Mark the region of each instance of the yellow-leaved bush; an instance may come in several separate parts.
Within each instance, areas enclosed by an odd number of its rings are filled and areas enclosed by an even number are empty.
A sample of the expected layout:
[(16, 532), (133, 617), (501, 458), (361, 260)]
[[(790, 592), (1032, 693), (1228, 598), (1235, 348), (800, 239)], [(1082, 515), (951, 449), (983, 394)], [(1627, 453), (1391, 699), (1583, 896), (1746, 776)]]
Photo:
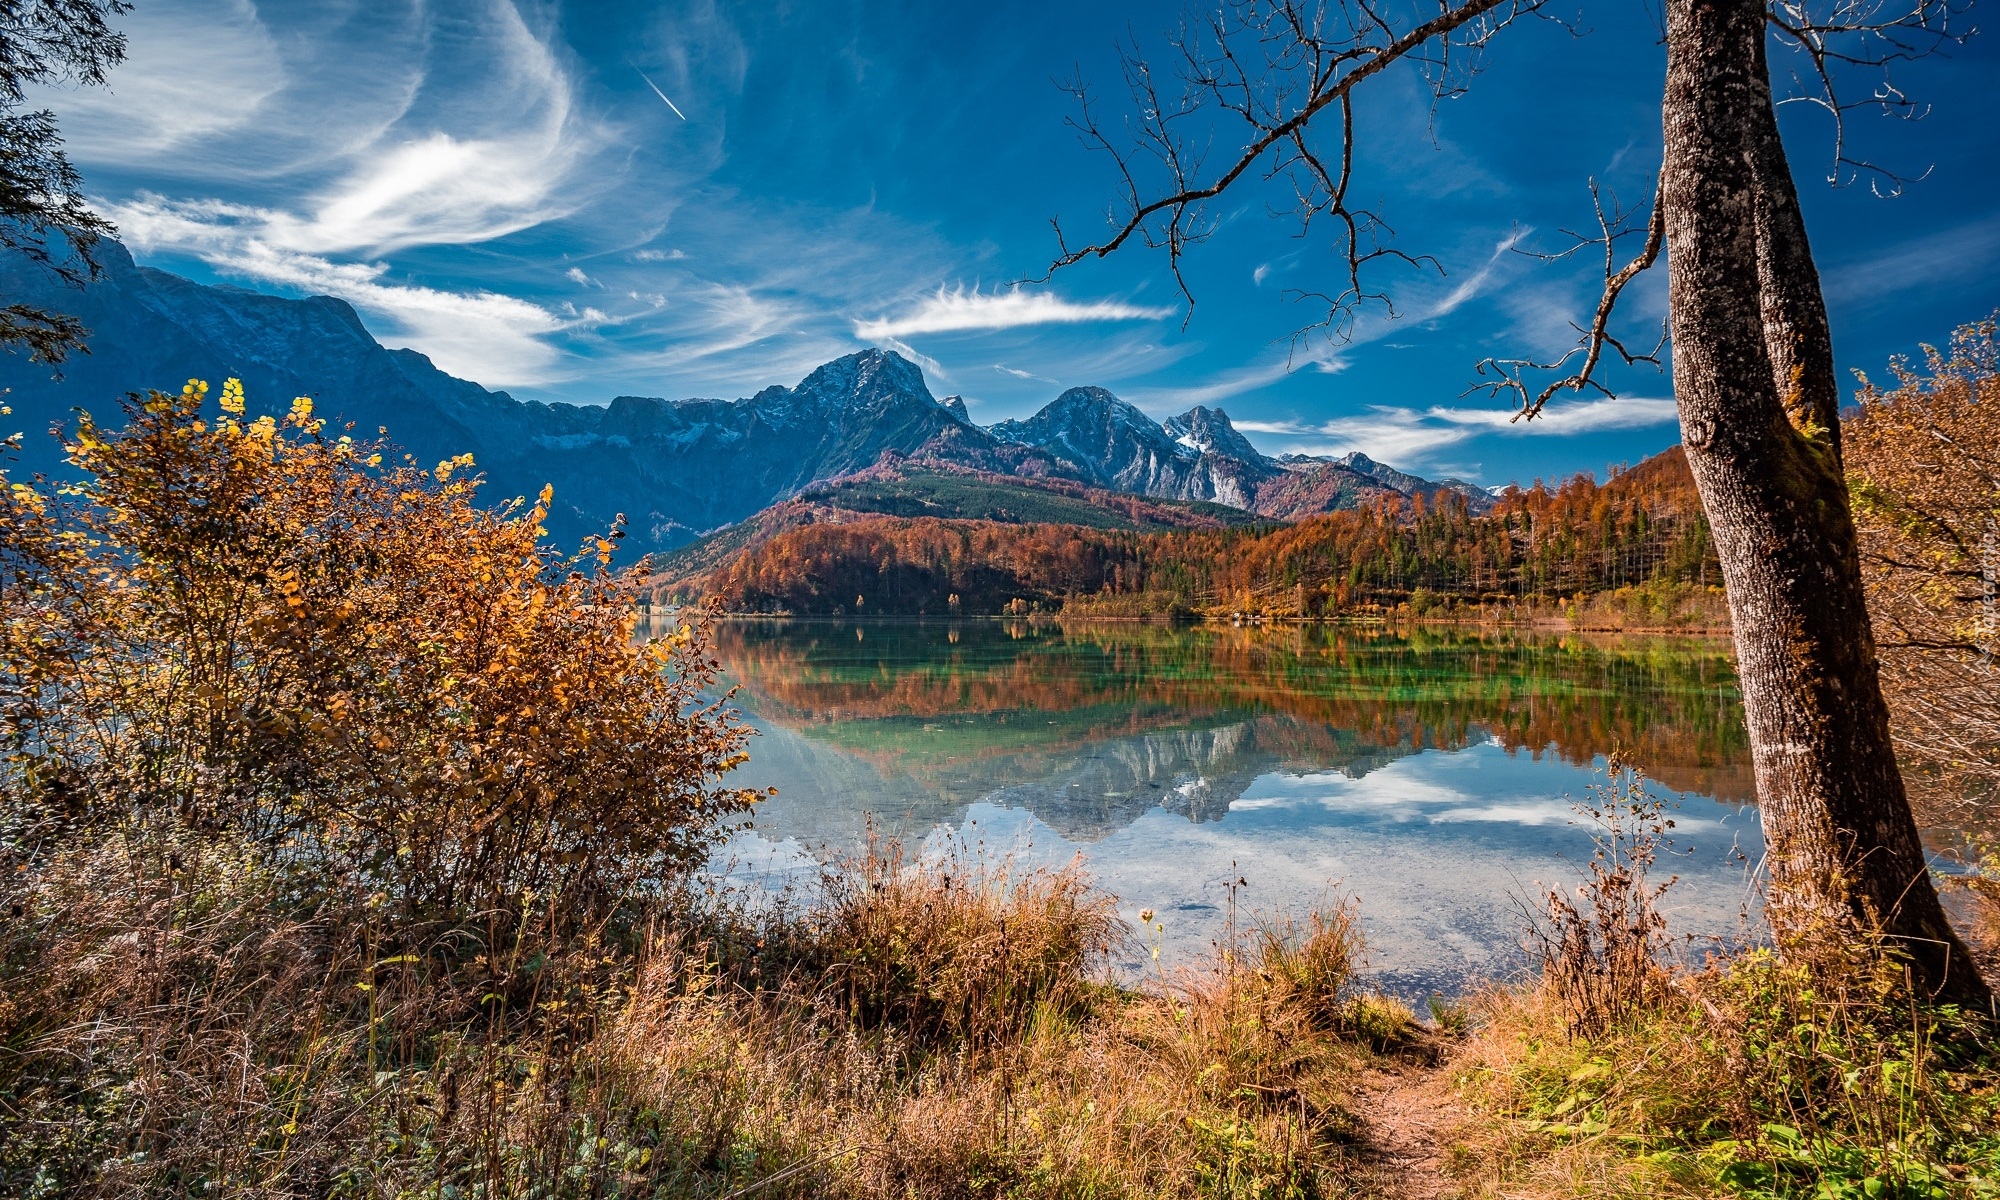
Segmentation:
[(749, 732), (718, 694), (704, 628), (680, 625), (656, 641), (636, 639), (635, 575), (612, 569), (617, 529), (570, 554), (549, 547), (543, 526), (552, 496), (487, 508), (466, 456), (430, 467), (327, 427), (303, 397), (281, 418), (248, 419), (242, 386), (232, 379), (212, 407), (204, 383), (128, 401), (122, 431), (82, 417), (69, 440), (68, 482), (0, 477), (0, 1112), (0, 1195), (323, 1194), (370, 1190), (361, 1179), (461, 1179), (502, 1195), (495, 1171), (543, 1172), (534, 1154), (561, 1155), (601, 1113), (530, 1065), (560, 1075), (627, 993), (649, 928), (687, 915), (694, 865), (754, 795), (724, 784)]
[(263, 853), (369, 889), (409, 918), (447, 922), (519, 905), (523, 895), (560, 896), (574, 913), (674, 874), (707, 846), (724, 818), (754, 798), (719, 781), (741, 759), (746, 730), (708, 692), (716, 671), (696, 628), (636, 643), (633, 577), (610, 568), (614, 532), (571, 555), (550, 548), (543, 525), (551, 498), (484, 508), (466, 456), (428, 469), (408, 459), (384, 466), (384, 446), (331, 434), (302, 397), (285, 418), (245, 420), (241, 384), (229, 380), (216, 412), (201, 381), (128, 404), (128, 427), (113, 433), (84, 416), (68, 445), (75, 483), (10, 482), (0, 510), (5, 626), (0, 635), (0, 732), (9, 754), (4, 783), (16, 857), (108, 820), (142, 819), (242, 837)]

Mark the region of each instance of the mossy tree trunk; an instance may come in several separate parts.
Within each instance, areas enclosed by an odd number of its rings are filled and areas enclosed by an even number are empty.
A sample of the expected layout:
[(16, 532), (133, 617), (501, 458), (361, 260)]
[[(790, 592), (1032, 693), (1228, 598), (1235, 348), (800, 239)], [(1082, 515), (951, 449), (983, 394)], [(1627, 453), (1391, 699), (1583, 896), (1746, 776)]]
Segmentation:
[(1663, 185), (1676, 394), (1688, 458), (1710, 521), (1727, 586), (1772, 885), (1772, 918), (1783, 939), (1878, 935), (1906, 953), (1919, 985), (1941, 998), (1988, 1010), (1993, 997), (1946, 918), (1932, 883), (1891, 742), (1840, 459), (1833, 361), (1823, 300), (1773, 112), (1764, 48), (1765, 16), (1760, 0), (1668, 0)]

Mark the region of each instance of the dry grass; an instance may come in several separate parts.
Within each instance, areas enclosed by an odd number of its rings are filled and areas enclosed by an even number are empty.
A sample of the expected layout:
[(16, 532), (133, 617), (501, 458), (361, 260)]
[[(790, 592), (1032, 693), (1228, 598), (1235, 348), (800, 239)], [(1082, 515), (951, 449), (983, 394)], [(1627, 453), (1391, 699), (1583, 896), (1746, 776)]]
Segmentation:
[(1532, 939), (1540, 961), (1542, 991), (1560, 1007), (1570, 1033), (1589, 1036), (1605, 1033), (1657, 1001), (1671, 978), (1662, 960), (1666, 925), (1656, 903), (1675, 881), (1652, 882), (1649, 875), (1674, 824), (1660, 799), (1649, 791), (1643, 774), (1622, 764), (1614, 753), (1607, 765), (1605, 782), (1591, 786), (1590, 798), (1577, 806), (1596, 830), (1587, 879), (1575, 888), (1575, 898), (1553, 889), (1545, 897), (1545, 915), (1530, 918)]
[[(1356, 1102), (1360, 1077), (1415, 1034), (1409, 1012), (1356, 986), (1360, 941), (1348, 907), (1253, 927), (1202, 968), (1133, 990), (1109, 982), (1105, 963), (1126, 931), (1079, 872), (907, 855), (888, 842), (842, 864), (796, 905), (756, 911), (660, 905), (643, 921), (551, 926), (531, 901), (497, 943), (464, 926), (421, 942), (391, 924), (392, 908), (182, 831), (130, 829), (67, 849), (9, 885), (0, 1010), (0, 1192), (30, 1196), (179, 1195), (1052, 1197), (1374, 1195), (1384, 1182)], [(1547, 962), (1541, 985), (1482, 996), (1447, 1071), (1473, 1110), (1451, 1161), (1469, 1195), (1980, 1196), (2000, 1172), (2000, 1070), (1963, 1016), (1910, 1004), (1889, 956), (1807, 965), (1756, 952), (1695, 971), (1608, 972), (1602, 960), (1631, 950), (1597, 933)], [(1589, 893), (1575, 915), (1598, 931), (1592, 895), (1628, 916), (1648, 892), (1643, 870), (1606, 869), (1630, 894)], [(1605, 997), (1611, 979), (1635, 990), (1582, 1022), (1575, 996)], [(1570, 968), (1595, 973), (1596, 991), (1559, 979)], [(502, 980), (499, 990), (471, 994), (467, 980)]]
[(0, 1075), (0, 1190), (20, 1195), (243, 1195), (720, 1196), (755, 1186), (759, 1196), (1331, 1196), (1351, 1194), (1358, 1125), (1347, 1109), (1357, 1067), (1411, 1030), (1408, 1012), (1359, 992), (1352, 975), (1360, 945), (1349, 909), (1256, 929), (1205, 970), (1135, 992), (1108, 982), (1106, 956), (1123, 934), (1108, 899), (1078, 873), (906, 856), (890, 842), (830, 871), (826, 885), (794, 910), (658, 915), (626, 938), (607, 927), (571, 943), (535, 943), (533, 912), (513, 925), (523, 944), (503, 949), (499, 975), (536, 981), (512, 996), (467, 997), (432, 949), (413, 963), (372, 957), (384, 909), (363, 897), (317, 896), (315, 917), (278, 918), (302, 899), (251, 856), (181, 850), (171, 871), (131, 837), (45, 865), (6, 927), (7, 982)]
[(811, 972), (816, 989), (843, 1002), (852, 1021), (865, 1028), (894, 1027), (926, 1045), (996, 1046), (1021, 1037), (1039, 1012), (1073, 1015), (1092, 998), (1091, 978), (1127, 931), (1115, 915), (1115, 902), (1077, 870), (1019, 872), (1007, 861), (984, 865), (954, 856), (908, 860), (899, 842), (872, 839), (864, 852), (836, 862), (824, 875), (805, 922), (789, 934), (799, 960), (790, 969)]
[(803, 916), (766, 931), (755, 971), (783, 975), (770, 987), (742, 987), (743, 965), (720, 969), (712, 949), (684, 945), (654, 962), (607, 1042), (633, 1093), (654, 1109), (702, 1112), (703, 1145), (756, 1145), (775, 1194), (866, 1196), (1317, 1196), (1346, 1194), (1356, 1125), (1346, 1108), (1355, 1066), (1370, 1054), (1353, 1036), (1364, 1023), (1390, 1037), (1402, 1031), (1353, 985), (1357, 937), (1349, 911), (1317, 915), (1299, 927), (1262, 929), (1205, 971), (1143, 992), (1111, 987), (1102, 971), (1118, 930), (1108, 900), (1074, 870), (1024, 872), (949, 859), (907, 862), (892, 842), (846, 864)]

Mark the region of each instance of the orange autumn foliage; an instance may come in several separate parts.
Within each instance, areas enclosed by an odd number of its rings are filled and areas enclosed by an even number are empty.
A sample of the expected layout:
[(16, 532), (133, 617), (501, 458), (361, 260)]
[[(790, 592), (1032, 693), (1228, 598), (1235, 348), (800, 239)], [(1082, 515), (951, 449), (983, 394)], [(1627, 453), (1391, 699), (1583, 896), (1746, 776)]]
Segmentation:
[(1713, 547), (1683, 456), (1677, 447), (1601, 483), (1584, 473), (1553, 487), (1510, 488), (1478, 515), (1458, 493), (1390, 499), (1285, 525), (1146, 533), (1049, 524), (1005, 524), (992, 521), (870, 517), (782, 529), (698, 575), (655, 581), (658, 595), (708, 596), (731, 611), (809, 614), (992, 613), (1069, 606), (1124, 615), (1237, 610), (1316, 618), (1348, 609), (1443, 597), (1501, 603), (1574, 596), (1648, 584), (1719, 586)]

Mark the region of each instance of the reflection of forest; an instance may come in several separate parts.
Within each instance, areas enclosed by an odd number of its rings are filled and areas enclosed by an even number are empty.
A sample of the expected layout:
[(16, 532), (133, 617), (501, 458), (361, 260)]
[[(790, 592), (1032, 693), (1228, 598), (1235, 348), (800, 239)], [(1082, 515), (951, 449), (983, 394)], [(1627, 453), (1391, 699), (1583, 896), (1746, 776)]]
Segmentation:
[[(1582, 765), (1615, 747), (1668, 788), (1742, 802), (1752, 795), (1746, 738), (1733, 669), (1724, 642), (1681, 638), (1617, 638), (1443, 629), (1397, 633), (1347, 627), (1291, 627), (1269, 630), (992, 622), (755, 622), (726, 622), (717, 628), (717, 654), (761, 720), (873, 767), (878, 780), (908, 780), (908, 795), (880, 797), (890, 805), (955, 807), (982, 798), (1030, 809), (1059, 830), (1087, 839), (1127, 823), (1157, 804), (1199, 820), (1219, 816), (1255, 777), (1268, 772), (1339, 770), (1355, 776), (1425, 748), (1455, 749), (1487, 738)], [(796, 768), (824, 779), (829, 766)]]

